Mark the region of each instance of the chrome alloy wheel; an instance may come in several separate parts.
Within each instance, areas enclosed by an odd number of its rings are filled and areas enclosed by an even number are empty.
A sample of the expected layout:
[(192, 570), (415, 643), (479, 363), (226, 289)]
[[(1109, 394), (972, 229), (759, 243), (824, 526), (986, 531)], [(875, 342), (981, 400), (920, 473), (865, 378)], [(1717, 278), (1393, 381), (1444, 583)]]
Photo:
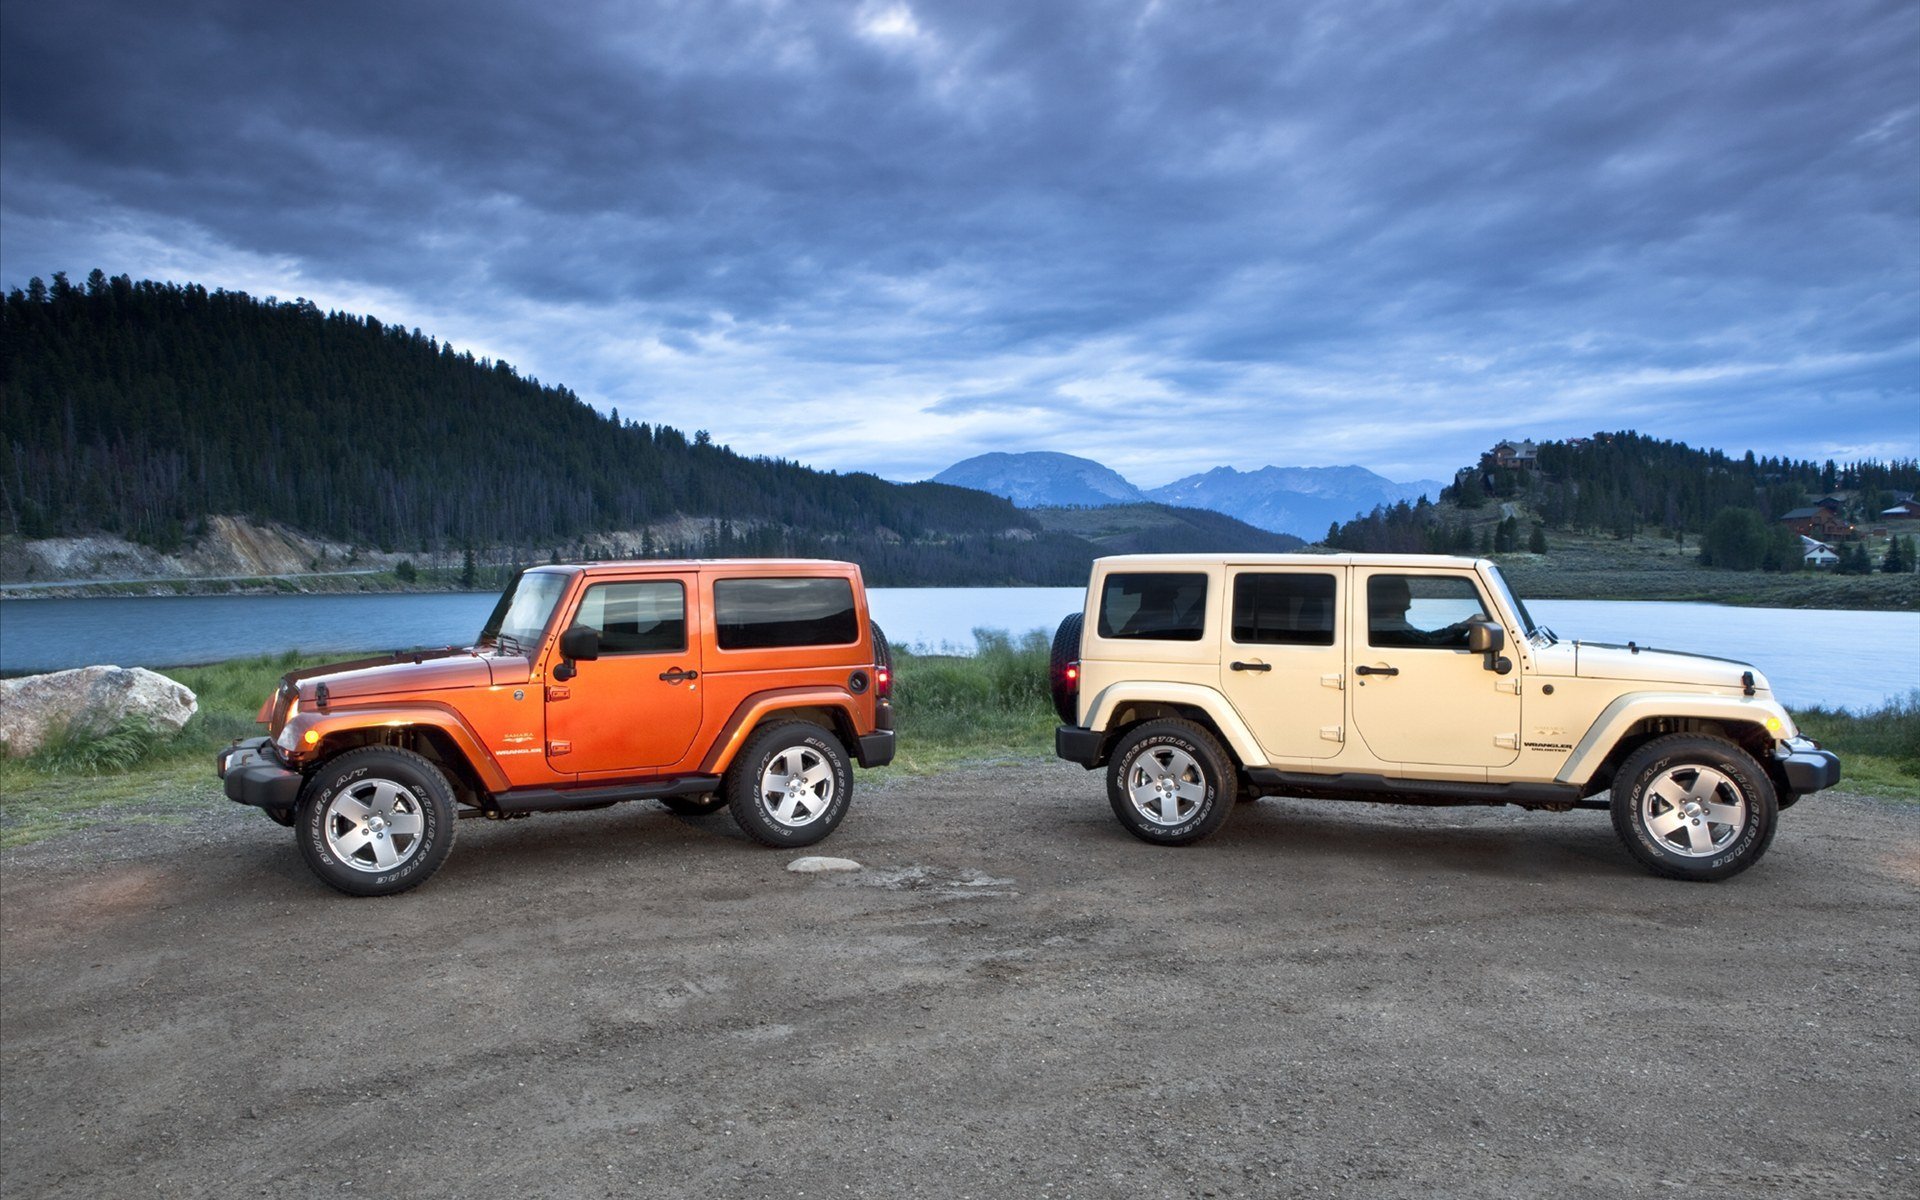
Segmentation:
[(1206, 780), (1196, 758), (1174, 746), (1158, 745), (1147, 748), (1134, 759), (1126, 771), (1125, 787), (1135, 810), (1148, 821), (1161, 826), (1176, 826), (1190, 819), (1205, 799), (1207, 790)]
[(1664, 771), (1646, 787), (1641, 798), (1641, 818), (1648, 832), (1668, 851), (1687, 857), (1708, 857), (1725, 849), (1738, 838), (1748, 822), (1749, 808), (1745, 794), (1720, 770), (1697, 764), (1681, 764)]
[(797, 828), (810, 824), (828, 810), (835, 796), (835, 782), (832, 764), (818, 751), (806, 746), (796, 745), (777, 752), (768, 763), (759, 783), (759, 796), (762, 807), (773, 820), (786, 827)]
[(407, 789), (389, 779), (363, 779), (341, 789), (328, 804), (323, 820), (326, 846), (340, 862), (357, 871), (372, 873), (387, 872), (409, 861), (420, 847), (424, 824), (420, 803)]

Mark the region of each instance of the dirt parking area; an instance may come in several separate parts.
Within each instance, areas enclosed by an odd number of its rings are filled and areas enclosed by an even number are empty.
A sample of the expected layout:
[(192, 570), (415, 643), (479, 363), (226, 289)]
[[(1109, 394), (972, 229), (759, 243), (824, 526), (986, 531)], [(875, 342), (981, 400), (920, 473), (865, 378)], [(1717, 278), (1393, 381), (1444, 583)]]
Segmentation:
[(857, 859), (868, 869), (839, 877), (787, 873), (793, 856), (748, 844), (725, 814), (690, 821), (649, 803), (501, 824), (464, 821), (448, 866), (422, 889), (388, 900), (348, 900), (310, 877), (286, 831), (208, 791), (207, 816), (187, 826), (91, 830), (7, 854), (0, 886), (4, 1054), (0, 1064), (0, 1188), (7, 1197), (668, 1197), (1707, 1196), (1910, 1197), (1920, 1194), (1920, 808), (1842, 795), (1812, 797), (1789, 813), (1766, 861), (1728, 884), (1684, 885), (1644, 874), (1616, 842), (1605, 815), (1271, 801), (1241, 805), (1219, 836), (1188, 850), (1153, 849), (1123, 834), (1107, 810), (1098, 775), (1038, 760), (866, 787), (823, 852)]

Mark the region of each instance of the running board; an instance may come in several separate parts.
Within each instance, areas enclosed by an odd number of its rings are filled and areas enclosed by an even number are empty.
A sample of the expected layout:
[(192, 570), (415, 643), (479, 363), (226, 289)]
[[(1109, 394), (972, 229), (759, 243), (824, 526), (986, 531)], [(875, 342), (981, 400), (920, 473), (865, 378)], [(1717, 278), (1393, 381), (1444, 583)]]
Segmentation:
[(1309, 798), (1361, 800), (1390, 803), (1420, 803), (1436, 805), (1514, 805), (1531, 808), (1568, 808), (1581, 803), (1581, 790), (1570, 784), (1546, 783), (1487, 784), (1419, 779), (1393, 779), (1375, 774), (1344, 773), (1336, 775), (1322, 775), (1265, 768), (1249, 768), (1247, 778), (1259, 789)]
[(719, 790), (722, 781), (719, 775), (692, 775), (637, 784), (567, 788), (516, 789), (493, 796), (494, 806), (503, 814), (516, 814), (591, 809), (626, 801), (712, 793)]

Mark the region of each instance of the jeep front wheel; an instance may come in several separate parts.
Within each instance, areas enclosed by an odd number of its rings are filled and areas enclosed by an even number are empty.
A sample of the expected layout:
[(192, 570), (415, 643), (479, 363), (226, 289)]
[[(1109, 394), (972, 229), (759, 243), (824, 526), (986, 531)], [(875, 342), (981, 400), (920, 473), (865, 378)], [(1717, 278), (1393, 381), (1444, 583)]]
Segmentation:
[(851, 795), (851, 771), (847, 753), (835, 733), (816, 724), (794, 721), (771, 726), (756, 733), (727, 771), (724, 786), (733, 818), (750, 837), (766, 845), (789, 847), (809, 845), (824, 839), (843, 819)]
[(1741, 872), (1759, 860), (1770, 844), (1776, 827), (1776, 790), (1756, 761), (1737, 745), (1719, 738), (1674, 734), (1648, 742), (1629, 757), (1616, 776), (1610, 801), (1614, 830), (1634, 857), (1656, 874), (1687, 881), (1719, 881)]
[(370, 747), (345, 753), (323, 765), (307, 784), (295, 819), (296, 836), (303, 856), (316, 875), (335, 889), (354, 896), (391, 895), (419, 885), (437, 871), (450, 852), (454, 833), (454, 803), (450, 786), (435, 765), (417, 753), (392, 747)]
[(1166, 719), (1146, 722), (1124, 735), (1114, 752), (1108, 769), (1108, 793), (1113, 810), (1125, 829), (1146, 842), (1163, 845), (1185, 845), (1199, 840), (1219, 829), (1236, 801), (1238, 781), (1232, 760), (1209, 731), (1190, 721)]

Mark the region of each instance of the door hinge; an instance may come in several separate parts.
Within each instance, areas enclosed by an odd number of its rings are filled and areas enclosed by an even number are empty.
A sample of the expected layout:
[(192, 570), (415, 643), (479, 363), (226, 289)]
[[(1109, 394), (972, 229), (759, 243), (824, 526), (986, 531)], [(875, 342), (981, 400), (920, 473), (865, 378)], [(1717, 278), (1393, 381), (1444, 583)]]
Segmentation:
[(546, 690), (546, 697), (548, 701), (561, 701), (570, 698), (570, 688), (560, 686), (548, 686)]
[(1328, 687), (1338, 690), (1344, 690), (1344, 673), (1321, 674), (1320, 681), (1322, 686)]
[(548, 745), (547, 753), (549, 757), (563, 756), (571, 752), (571, 741), (550, 741)]
[(1511, 749), (1519, 749), (1519, 739), (1517, 734), (1495, 735), (1494, 740), (1497, 747)]
[(1321, 739), (1340, 743), (1344, 743), (1344, 727), (1339, 725), (1321, 727), (1320, 732)]

